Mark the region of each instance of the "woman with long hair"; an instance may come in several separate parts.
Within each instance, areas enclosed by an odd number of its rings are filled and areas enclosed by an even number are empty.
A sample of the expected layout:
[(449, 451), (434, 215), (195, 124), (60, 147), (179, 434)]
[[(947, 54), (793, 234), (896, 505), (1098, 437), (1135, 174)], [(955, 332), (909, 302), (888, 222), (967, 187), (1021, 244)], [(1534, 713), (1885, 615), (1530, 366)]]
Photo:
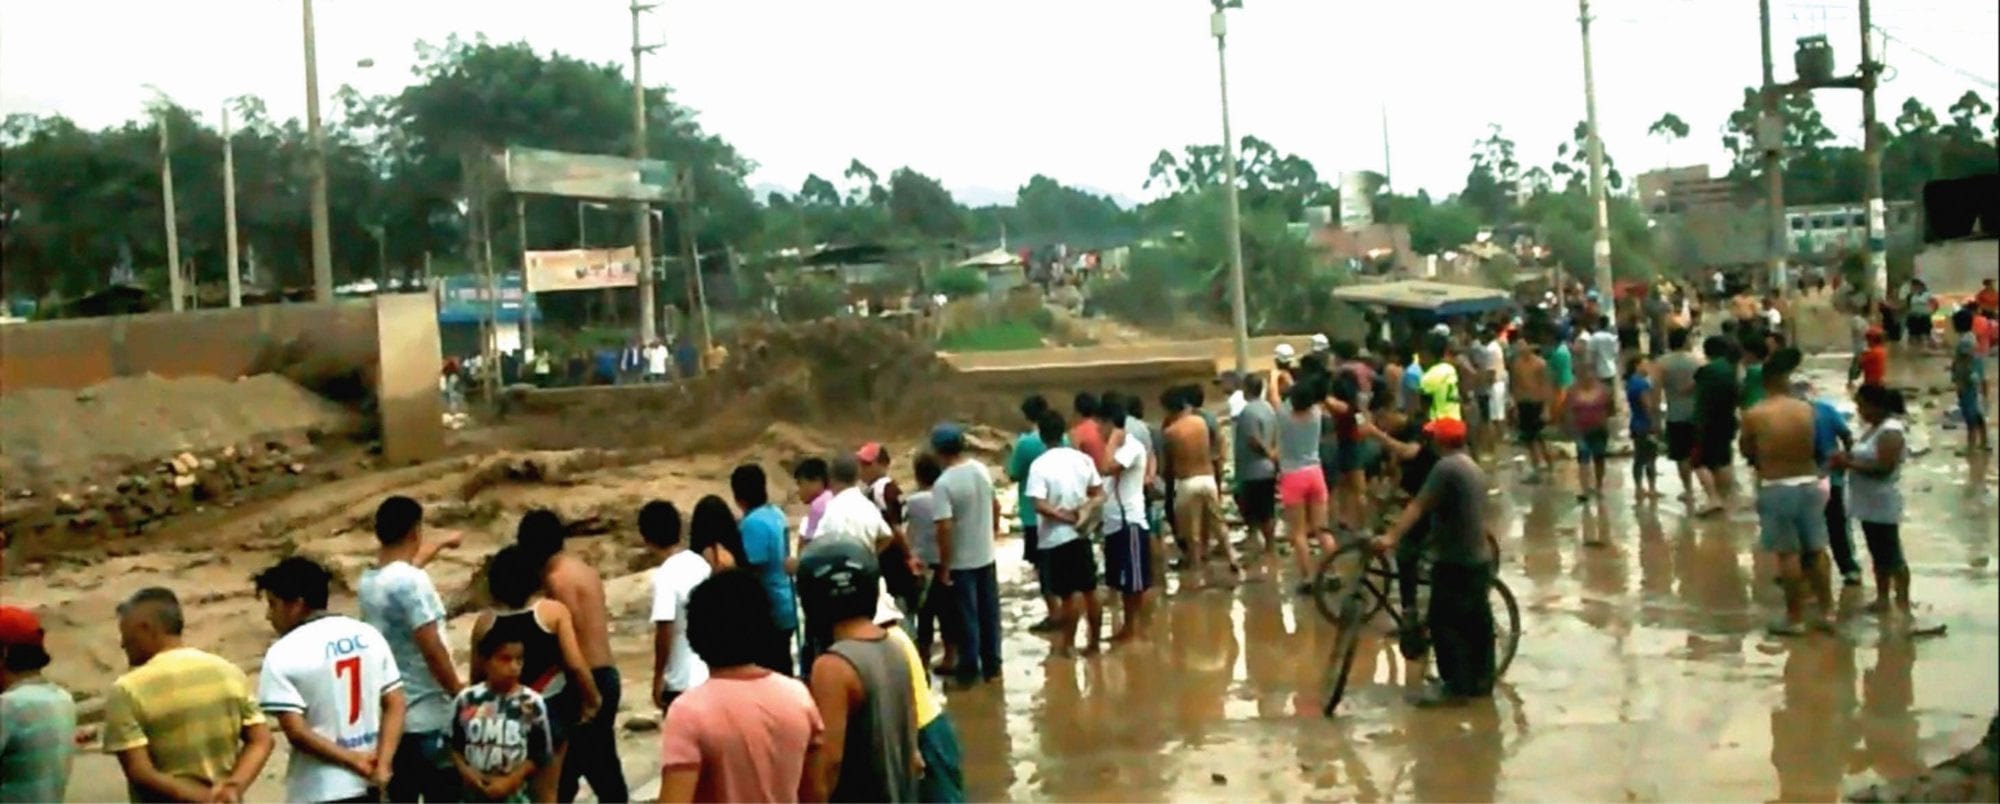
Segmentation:
[(696, 504), (690, 516), (688, 548), (706, 559), (716, 572), (747, 565), (739, 523), (730, 505), (717, 495), (703, 496)]
[(1876, 583), (1876, 598), (1869, 608), (1878, 613), (1888, 612), (1893, 594), (1894, 606), (1907, 618), (1912, 610), (1909, 595), (1910, 576), (1899, 531), (1904, 502), (1899, 488), (1900, 470), (1906, 454), (1905, 402), (1900, 392), (1881, 385), (1862, 385), (1856, 392), (1857, 411), (1865, 426), (1848, 452), (1835, 455), (1836, 462), (1850, 471), (1847, 486), (1847, 513), (1860, 522)]

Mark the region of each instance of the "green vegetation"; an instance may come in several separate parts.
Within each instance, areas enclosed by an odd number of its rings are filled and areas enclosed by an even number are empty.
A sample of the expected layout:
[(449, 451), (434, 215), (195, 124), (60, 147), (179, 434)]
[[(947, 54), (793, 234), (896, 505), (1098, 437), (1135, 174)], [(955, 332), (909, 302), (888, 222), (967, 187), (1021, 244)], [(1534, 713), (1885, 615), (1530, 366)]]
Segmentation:
[[(688, 227), (668, 207), (656, 253), (735, 254), (735, 309), (804, 319), (838, 312), (848, 289), (785, 267), (786, 257), (825, 244), (887, 245), (895, 280), (869, 290), (885, 300), (908, 290), (920, 266), (933, 271), (933, 290), (959, 298), (985, 292), (977, 272), (935, 269), (1006, 236), (1015, 247), (1062, 243), (1081, 250), (1133, 244), (1125, 279), (1097, 284), (1092, 305), (1140, 324), (1168, 322), (1181, 312), (1228, 317), (1221, 144), (1197, 143), (1159, 150), (1148, 170), (1146, 187), (1163, 195), (1137, 209), (1122, 209), (1110, 197), (1039, 174), (1025, 181), (1009, 204), (969, 210), (937, 179), (905, 167), (879, 170), (853, 159), (837, 173), (809, 175), (796, 190), (754, 198), (745, 181), (754, 164), (661, 86), (647, 87), (648, 153), (691, 168), (696, 205)], [(453, 38), (440, 45), (419, 44), (412, 83), (389, 95), (337, 91), (327, 124), (328, 196), (336, 282), (387, 275), (446, 274), (466, 267), (467, 218), (456, 205), (469, 189), (462, 166), (469, 156), (508, 145), (616, 155), (629, 151), (632, 95), (622, 63), (593, 62), (514, 43)], [(142, 281), (163, 285), (165, 250), (160, 225), (159, 132), (171, 133), (182, 255), (203, 285), (223, 281), (222, 138), (210, 119), (163, 96), (137, 120), (97, 131), (58, 116), (10, 114), (0, 130), (0, 287), (37, 298), (78, 296), (105, 287), (113, 266), (134, 266)], [(1407, 225), (1418, 254), (1444, 252), (1471, 241), (1482, 227), (1525, 227), (1570, 267), (1589, 266), (1592, 219), (1582, 125), (1545, 160), (1521, 154), (1497, 125), (1473, 145), (1464, 185), (1447, 194), (1381, 195), (1373, 202), (1377, 220)], [(1325, 295), (1348, 271), (1286, 229), (1312, 206), (1337, 206), (1339, 193), (1311, 162), (1252, 135), (1238, 142), (1247, 292), (1255, 330), (1321, 329), (1335, 313)], [(305, 130), (297, 121), (274, 119), (255, 97), (231, 104), (241, 246), (255, 258), (262, 283), (297, 288), (310, 284)], [(1999, 127), (1988, 99), (1969, 91), (1940, 113), (1911, 98), (1882, 124), (1884, 185), (1890, 199), (1914, 199), (1925, 181), (2000, 169)], [(1808, 93), (1786, 98), (1785, 194), (1791, 204), (1859, 201), (1862, 184), (1861, 152), (1828, 129)], [(525, 204), (526, 238), (531, 249), (626, 243), (636, 238), (631, 214), (534, 197)], [(1619, 164), (1606, 155), (1615, 271), (1637, 278), (1677, 266), (1628, 192)], [(551, 293), (538, 300), (551, 328), (624, 327), (637, 311), (633, 293)], [(1752, 142), (1757, 97), (1747, 89), (1720, 138), (1734, 157), (1730, 177), (1752, 188), (1762, 167)], [(512, 267), (517, 225), (511, 204), (495, 204), (490, 228), (501, 267)], [(1673, 143), (1692, 131), (1678, 115), (1664, 114), (1647, 133)], [(681, 303), (686, 269), (671, 261), (661, 281), (662, 300)]]
[(971, 327), (954, 333), (947, 333), (939, 340), (939, 348), (945, 351), (1001, 351), (1040, 348), (1043, 344), (1043, 330), (1032, 321), (1024, 320), (1009, 320)]

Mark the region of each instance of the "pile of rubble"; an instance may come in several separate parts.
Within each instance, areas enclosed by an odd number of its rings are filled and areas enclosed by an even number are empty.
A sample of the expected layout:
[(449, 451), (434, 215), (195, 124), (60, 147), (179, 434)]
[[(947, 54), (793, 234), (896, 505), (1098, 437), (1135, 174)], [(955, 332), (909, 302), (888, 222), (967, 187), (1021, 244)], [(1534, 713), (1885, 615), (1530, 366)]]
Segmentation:
[(293, 485), (305, 474), (317, 450), (308, 434), (300, 433), (199, 452), (185, 451), (166, 459), (133, 464), (119, 473), (57, 491), (13, 490), (0, 505), (0, 526), (24, 542), (37, 535), (119, 533), (139, 533), (170, 517), (206, 506), (230, 505), (251, 494)]

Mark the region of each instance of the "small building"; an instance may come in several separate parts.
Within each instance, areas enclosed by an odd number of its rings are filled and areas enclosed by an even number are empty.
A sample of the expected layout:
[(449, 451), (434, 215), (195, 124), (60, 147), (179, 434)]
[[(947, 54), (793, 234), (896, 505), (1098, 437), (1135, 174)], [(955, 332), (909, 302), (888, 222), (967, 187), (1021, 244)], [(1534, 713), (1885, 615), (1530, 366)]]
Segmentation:
[(496, 277), (496, 287), (499, 299), (497, 310), (490, 303), (484, 276), (476, 274), (462, 274), (440, 277), (435, 281), (441, 349), (445, 355), (473, 355), (482, 352), (481, 336), (483, 328), (489, 321), (497, 321), (498, 350), (504, 353), (520, 349), (522, 345), (521, 323), (525, 320), (538, 323), (542, 320), (539, 306), (524, 294), (521, 274), (511, 273)]

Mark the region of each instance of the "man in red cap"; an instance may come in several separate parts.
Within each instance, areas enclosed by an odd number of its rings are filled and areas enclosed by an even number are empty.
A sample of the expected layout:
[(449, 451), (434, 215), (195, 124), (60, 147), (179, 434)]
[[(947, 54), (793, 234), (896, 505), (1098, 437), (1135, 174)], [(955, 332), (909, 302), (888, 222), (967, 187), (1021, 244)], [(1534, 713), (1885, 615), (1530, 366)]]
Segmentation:
[(914, 615), (921, 603), (919, 597), (921, 572), (909, 542), (905, 526), (904, 493), (889, 471), (891, 460), (889, 450), (880, 442), (867, 442), (855, 452), (861, 481), (866, 494), (880, 512), (893, 534), (890, 544), (879, 551), (881, 576), (890, 594), (897, 600), (903, 611), (913, 615), (905, 620), (914, 626)]
[(16, 606), (0, 606), (0, 772), (0, 801), (64, 801), (72, 759), (77, 717), (74, 699), (69, 692), (42, 678), (41, 671), (51, 660), (44, 648), (44, 633), (34, 612)]
[(1415, 701), (1420, 706), (1448, 705), (1491, 694), (1495, 671), (1495, 626), (1487, 598), (1494, 571), (1483, 528), (1487, 476), (1465, 451), (1467, 432), (1465, 422), (1455, 418), (1438, 418), (1424, 427), (1439, 457), (1420, 490), (1389, 529), (1377, 539), (1377, 548), (1388, 553), (1404, 535), (1428, 518), (1429, 529), (1425, 539), (1431, 579), (1431, 593), (1426, 617), (1441, 685), (1427, 690)]

